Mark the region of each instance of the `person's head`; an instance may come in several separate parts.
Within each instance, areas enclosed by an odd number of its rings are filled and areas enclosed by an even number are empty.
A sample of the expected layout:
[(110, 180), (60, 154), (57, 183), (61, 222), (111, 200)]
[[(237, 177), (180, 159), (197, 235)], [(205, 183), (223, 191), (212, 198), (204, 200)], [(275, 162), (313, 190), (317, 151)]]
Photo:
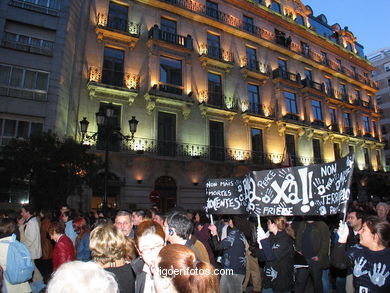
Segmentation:
[(69, 210), (70, 211), (66, 211), (64, 212), (60, 215), (60, 219), (65, 223), (73, 219), (73, 212)]
[(63, 214), (65, 212), (71, 211), (70, 210), (70, 209), (68, 205), (62, 205), (60, 209), (60, 213)]
[(125, 261), (129, 262), (133, 261), (136, 257), (136, 249), (135, 244), (133, 239), (128, 237), (125, 237), (126, 244), (125, 245)]
[(0, 218), (0, 238), (2, 238), (10, 236), (15, 230), (15, 221), (9, 218)]
[(145, 220), (139, 225), (136, 231), (135, 236), (135, 243), (139, 254), (147, 265), (150, 267), (154, 266), (155, 261), (159, 252), (164, 245), (165, 247), (165, 234), (162, 227), (158, 224), (151, 220)]
[(166, 240), (170, 242), (171, 244), (178, 243), (185, 239), (188, 239), (190, 234), (192, 233), (193, 227), (191, 220), (189, 220), (186, 213), (177, 212), (167, 217), (164, 224), (164, 228), (166, 235)]
[(348, 213), (347, 220), (348, 224), (356, 231), (360, 230), (362, 226), (363, 222), (364, 215), (363, 211), (359, 210), (352, 210)]
[(56, 272), (53, 275), (48, 284), (46, 293), (83, 293), (87, 292), (100, 293), (119, 293), (118, 285), (113, 274), (105, 270), (94, 262), (88, 262), (75, 261), (71, 262), (68, 262), (60, 266)]
[(120, 211), (116, 214), (115, 221), (115, 225), (124, 235), (125, 236), (129, 236), (130, 233), (133, 227), (133, 224), (131, 218), (132, 218), (130, 213), (126, 211)]
[(26, 220), (30, 218), (33, 215), (34, 211), (31, 205), (27, 204), (21, 207), (21, 213), (20, 213), (22, 217)]
[(379, 218), (374, 216), (367, 218), (363, 225), (361, 230), (359, 231), (360, 237), (360, 244), (370, 249), (374, 247), (382, 247), (388, 248), (390, 245), (390, 223)]
[(145, 216), (145, 211), (140, 209), (138, 210), (134, 210), (132, 213), (132, 219), (133, 225), (138, 226), (143, 220)]
[(292, 238), (296, 238), (293, 236), (295, 236), (293, 231), (288, 223), (287, 218), (284, 216), (274, 216), (269, 218), (267, 222), (268, 230), (275, 235), (279, 232), (286, 230), (287, 234), (291, 236)]
[(389, 205), (387, 203), (383, 202), (379, 202), (376, 206), (376, 209), (377, 215), (380, 219), (385, 220), (386, 220), (387, 216), (389, 212)]
[(81, 216), (77, 216), (73, 221), (73, 225), (74, 231), (78, 234), (82, 234), (86, 233), (89, 229), (87, 220), (83, 217)]
[(63, 221), (55, 221), (51, 223), (48, 229), (48, 232), (50, 237), (53, 241), (57, 242), (60, 236), (65, 233), (65, 225)]
[(111, 223), (107, 223), (98, 226), (93, 229), (90, 235), (90, 242), (89, 246), (91, 253), (92, 259), (102, 265), (105, 265), (109, 263), (113, 263), (118, 260), (125, 259), (127, 254), (126, 247), (127, 243), (124, 234)]
[(153, 218), (153, 221), (161, 225), (162, 228), (164, 226), (164, 222), (166, 218), (164, 214), (160, 212), (159, 212), (155, 214)]
[[(220, 293), (218, 278), (214, 273), (214, 269), (210, 263), (197, 261), (196, 256), (193, 250), (187, 246), (176, 244), (172, 244), (162, 248), (158, 256), (154, 276), (154, 282), (156, 290), (156, 293), (169, 293), (173, 292), (184, 293), (190, 292), (205, 293)], [(177, 274), (174, 272), (181, 272)]]

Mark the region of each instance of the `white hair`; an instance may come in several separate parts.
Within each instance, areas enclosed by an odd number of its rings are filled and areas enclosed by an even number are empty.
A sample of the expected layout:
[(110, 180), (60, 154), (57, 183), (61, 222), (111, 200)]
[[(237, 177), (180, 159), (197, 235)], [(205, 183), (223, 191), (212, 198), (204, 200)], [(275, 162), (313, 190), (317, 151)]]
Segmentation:
[(387, 203), (383, 202), (379, 202), (376, 206), (376, 209), (381, 206), (383, 206), (388, 212), (389, 210), (389, 205)]
[(113, 274), (105, 270), (97, 264), (93, 262), (88, 262), (74, 261), (63, 264), (53, 275), (48, 284), (47, 293), (83, 293), (87, 292), (100, 293), (119, 293), (118, 285)]

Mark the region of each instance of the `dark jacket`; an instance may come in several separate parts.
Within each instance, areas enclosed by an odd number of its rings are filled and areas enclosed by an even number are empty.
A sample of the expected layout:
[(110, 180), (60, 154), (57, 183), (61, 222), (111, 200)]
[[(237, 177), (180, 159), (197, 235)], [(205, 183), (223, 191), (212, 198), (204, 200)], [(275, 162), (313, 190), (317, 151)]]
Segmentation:
[(214, 250), (219, 251), (223, 251), (222, 265), (223, 269), (232, 269), (234, 274), (241, 274), (245, 275), (246, 271), (246, 255), (244, 239), (245, 238), (244, 234), (237, 229), (233, 228), (235, 229), (230, 230), (226, 238), (219, 242), (217, 236), (211, 236), (212, 243)]
[(144, 293), (145, 282), (146, 278), (146, 274), (143, 270), (145, 264), (141, 257), (137, 257), (132, 263), (131, 261), (131, 265), (135, 274), (135, 293)]
[[(316, 221), (312, 223), (312, 230), (310, 235), (310, 239), (315, 256), (319, 257), (320, 266), (323, 270), (329, 267), (329, 256), (330, 236), (330, 232), (328, 226), (324, 222), (320, 221)], [(296, 250), (302, 253), (302, 248), (303, 234), (307, 224), (305, 221), (300, 223), (297, 229), (296, 236)]]
[(293, 289), (294, 255), (293, 239), (284, 230), (275, 235), (271, 233), (268, 239), (261, 240), (262, 248), (264, 249), (258, 250), (257, 254), (260, 260), (266, 262), (264, 269), (264, 279), (263, 283), (264, 288), (272, 288), (274, 291), (279, 292), (291, 291)]
[(134, 281), (134, 276), (132, 268), (130, 264), (125, 264), (125, 265), (118, 267), (113, 267), (105, 268), (105, 270), (110, 272), (114, 274), (118, 284), (119, 289), (119, 293), (133, 293), (135, 292), (134, 287), (135, 286)]
[(74, 250), (73, 243), (70, 238), (68, 238), (64, 233), (59, 239), (54, 248), (52, 256), (53, 266), (53, 270), (55, 271), (64, 263), (75, 260), (75, 255)]
[(390, 292), (390, 247), (380, 251), (372, 251), (365, 247), (358, 245), (353, 246), (346, 250), (346, 245), (338, 243), (333, 247), (331, 261), (334, 266), (340, 269), (344, 269), (350, 266), (353, 270), (353, 278), (354, 292), (384, 293)]

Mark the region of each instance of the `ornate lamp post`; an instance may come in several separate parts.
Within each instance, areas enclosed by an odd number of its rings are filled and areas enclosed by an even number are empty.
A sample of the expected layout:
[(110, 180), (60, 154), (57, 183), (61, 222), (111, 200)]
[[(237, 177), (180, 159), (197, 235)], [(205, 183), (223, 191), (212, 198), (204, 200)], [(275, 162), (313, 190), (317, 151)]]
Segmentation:
[(108, 179), (109, 167), (109, 143), (114, 134), (117, 139), (118, 137), (122, 140), (129, 141), (134, 139), (134, 135), (137, 129), (138, 122), (133, 115), (129, 122), (128, 120), (131, 136), (126, 136), (121, 133), (119, 128), (113, 123), (111, 118), (114, 116), (114, 109), (111, 102), (106, 108), (104, 113), (103, 111), (96, 112), (96, 120), (99, 131), (90, 136), (87, 134), (89, 122), (84, 116), (80, 123), (80, 129), (82, 136), (82, 142), (86, 139), (90, 139), (97, 140), (97, 136), (101, 134), (104, 139), (105, 160), (104, 169), (104, 192), (102, 200), (103, 211), (107, 208)]

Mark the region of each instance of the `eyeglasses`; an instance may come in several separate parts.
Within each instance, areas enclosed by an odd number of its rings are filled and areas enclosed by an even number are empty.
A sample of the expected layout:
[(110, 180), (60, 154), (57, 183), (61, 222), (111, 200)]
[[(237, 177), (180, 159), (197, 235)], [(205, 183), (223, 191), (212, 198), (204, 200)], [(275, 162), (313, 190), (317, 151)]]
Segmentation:
[(143, 254), (150, 254), (153, 250), (158, 249), (159, 249), (165, 246), (165, 243), (163, 243), (156, 245), (156, 246), (144, 248), (141, 250), (140, 248), (140, 252)]

